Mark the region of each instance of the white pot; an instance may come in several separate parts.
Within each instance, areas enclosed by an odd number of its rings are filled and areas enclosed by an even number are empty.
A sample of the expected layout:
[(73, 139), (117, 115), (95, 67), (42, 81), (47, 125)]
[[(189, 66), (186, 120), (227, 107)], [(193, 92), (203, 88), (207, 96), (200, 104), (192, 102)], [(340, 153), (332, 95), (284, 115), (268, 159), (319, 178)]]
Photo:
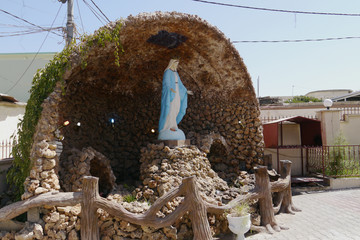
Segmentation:
[(227, 217), (229, 225), (229, 229), (235, 234), (237, 235), (237, 236), (236, 240), (240, 240), (245, 239), (244, 234), (248, 231), (249, 231), (251, 223), (250, 216), (250, 214), (244, 215), (246, 216), (234, 217), (230, 215), (232, 214), (228, 214)]

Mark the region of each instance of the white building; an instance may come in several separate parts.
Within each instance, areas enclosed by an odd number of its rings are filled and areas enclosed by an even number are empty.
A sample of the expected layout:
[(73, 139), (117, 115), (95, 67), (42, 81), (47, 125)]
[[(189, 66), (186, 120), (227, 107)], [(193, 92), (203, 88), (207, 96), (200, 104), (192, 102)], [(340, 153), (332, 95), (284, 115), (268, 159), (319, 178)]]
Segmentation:
[(10, 141), (10, 137), (17, 132), (17, 125), (24, 115), (26, 106), (26, 103), (22, 103), (17, 101), (17, 100), (10, 96), (0, 93), (0, 159), (9, 157), (9, 154), (11, 149), (9, 146)]

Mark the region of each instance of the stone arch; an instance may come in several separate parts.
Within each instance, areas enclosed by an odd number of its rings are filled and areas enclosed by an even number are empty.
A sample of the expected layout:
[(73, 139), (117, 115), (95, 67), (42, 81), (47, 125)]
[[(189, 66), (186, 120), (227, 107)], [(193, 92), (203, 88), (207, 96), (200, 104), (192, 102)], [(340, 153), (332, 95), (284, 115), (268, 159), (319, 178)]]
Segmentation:
[[(230, 166), (226, 172), (234, 174), (240, 171), (239, 162), (245, 162), (248, 169), (261, 162), (263, 155), (263, 144), (258, 104), (249, 74), (239, 54), (229, 40), (216, 28), (196, 16), (174, 12), (170, 13), (157, 13), (151, 14), (142, 14), (136, 17), (130, 16), (121, 23), (120, 38), (124, 51), (119, 60), (120, 68), (115, 64), (114, 43), (109, 43), (104, 46), (93, 45), (84, 56), (75, 49), (71, 56), (71, 67), (67, 69), (64, 75), (65, 93), (61, 89), (62, 83), (58, 83), (53, 93), (44, 101), (42, 115), (38, 123), (34, 139), (34, 149), (43, 147), (37, 144), (43, 140), (50, 144), (56, 140), (54, 133), (65, 120), (70, 121), (70, 125), (61, 129), (64, 136), (63, 144), (64, 152), (72, 148), (80, 149), (90, 146), (110, 160), (113, 171), (119, 181), (128, 179), (133, 180), (138, 177), (140, 149), (150, 143), (156, 141), (157, 124), (159, 118), (162, 74), (170, 58), (176, 55), (181, 58), (178, 72), (185, 86), (194, 92), (194, 96), (189, 97), (187, 113), (179, 126), (186, 133), (194, 132), (204, 136), (216, 131), (223, 136), (229, 148), (228, 160), (224, 161)], [(187, 41), (174, 49), (170, 49), (147, 43), (147, 39), (161, 30), (178, 33), (187, 37)], [(115, 22), (103, 27), (113, 31), (119, 22)], [(33, 150), (30, 157), (34, 163), (40, 156)], [(31, 179), (40, 179), (40, 183), (48, 181), (37, 173)], [(33, 195), (36, 188), (28, 189), (27, 196)], [(66, 154), (62, 154), (58, 161), (64, 161)], [(189, 134), (193, 145), (197, 140)], [(57, 178), (57, 169), (50, 174)], [(84, 60), (88, 65), (83, 67)], [(55, 188), (51, 188), (43, 191), (48, 191)], [(109, 119), (114, 119), (113, 124)], [(79, 121), (81, 126), (77, 127)]]

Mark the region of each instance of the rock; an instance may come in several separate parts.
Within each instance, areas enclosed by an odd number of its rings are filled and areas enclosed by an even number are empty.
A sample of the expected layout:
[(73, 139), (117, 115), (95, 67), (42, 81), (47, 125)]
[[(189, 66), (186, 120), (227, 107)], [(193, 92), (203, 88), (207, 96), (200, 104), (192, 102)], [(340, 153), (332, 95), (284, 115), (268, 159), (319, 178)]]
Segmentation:
[[(41, 225), (37, 223), (32, 223), (26, 222), (25, 227), (17, 233), (15, 235), (14, 239), (17, 240), (25, 240), (42, 239), (43, 237), (43, 230)], [(3, 237), (2, 239), (4, 239)]]
[(56, 165), (56, 160), (54, 159), (46, 159), (43, 163), (43, 167), (42, 165), (43, 170), (49, 170), (53, 169)]
[(141, 239), (141, 238), (143, 234), (142, 230), (140, 229), (138, 229), (132, 232), (131, 233), (130, 235), (132, 239)]
[(130, 222), (122, 221), (120, 223), (120, 229), (127, 232), (132, 232), (136, 230), (137, 229), (135, 225), (134, 227), (134, 225), (129, 223)]
[(73, 229), (73, 231), (72, 229), (68, 235), (68, 240), (78, 240), (79, 239), (78, 236), (77, 232)]
[(49, 145), (45, 140), (43, 140), (41, 141), (36, 145), (41, 149), (45, 149), (49, 147)]
[(143, 234), (142, 240), (168, 240), (168, 239), (163, 233), (159, 232), (155, 232), (153, 233), (149, 233)]
[(38, 239), (42, 239), (43, 237), (43, 229), (41, 225), (36, 223), (34, 225), (34, 230), (33, 230), (35, 238)]
[(182, 224), (180, 227), (180, 229), (177, 236), (179, 240), (180, 239), (191, 239), (192, 234), (193, 236), (192, 230), (188, 229), (186, 225), (187, 224)]
[(61, 231), (57, 232), (55, 236), (56, 236), (56, 240), (57, 239), (65, 240), (66, 238), (66, 234), (63, 230), (59, 230)]
[(55, 223), (59, 221), (60, 217), (60, 216), (59, 212), (54, 212), (50, 214), (50, 218), (49, 221), (53, 223)]
[(35, 195), (37, 195), (50, 191), (47, 189), (42, 187), (38, 187), (35, 191)]
[(36, 170), (35, 169), (31, 169), (33, 170), (30, 170), (30, 175), (29, 173), (30, 177), (30, 178), (35, 179), (37, 179), (37, 175), (38, 175)]
[(72, 214), (76, 215), (76, 216), (80, 215), (81, 211), (81, 205), (79, 204), (70, 208), (72, 209), (70, 210)]
[(42, 151), (42, 156), (48, 159), (52, 159), (55, 158), (56, 154), (56, 151), (50, 150), (51, 149), (47, 149)]
[(167, 227), (163, 228), (163, 231), (166, 237), (168, 237), (170, 239), (177, 239), (177, 229), (174, 227), (172, 226)]
[(142, 229), (144, 233), (152, 233), (156, 231), (156, 229), (152, 227), (145, 226), (141, 226), (141, 230)]

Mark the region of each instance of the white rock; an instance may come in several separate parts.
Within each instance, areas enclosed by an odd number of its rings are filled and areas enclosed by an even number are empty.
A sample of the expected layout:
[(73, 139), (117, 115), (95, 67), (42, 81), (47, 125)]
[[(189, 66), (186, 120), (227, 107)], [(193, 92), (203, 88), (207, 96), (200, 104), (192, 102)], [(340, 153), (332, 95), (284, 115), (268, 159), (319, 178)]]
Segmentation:
[(56, 155), (56, 151), (50, 150), (51, 149), (47, 149), (42, 151), (42, 156), (44, 156), (46, 158), (51, 159), (55, 157)]
[(55, 223), (58, 221), (59, 221), (60, 217), (60, 216), (59, 212), (54, 212), (52, 213), (51, 213), (49, 221)]
[(37, 195), (50, 191), (47, 189), (42, 187), (38, 187), (35, 191), (35, 195)]
[(38, 147), (42, 149), (45, 149), (49, 147), (49, 144), (45, 141), (47, 140), (43, 140), (37, 144)]
[(54, 159), (46, 159), (43, 163), (43, 170), (49, 170), (53, 169), (56, 165), (56, 160)]
[(35, 238), (38, 239), (42, 239), (43, 237), (43, 229), (41, 225), (37, 223), (35, 223), (33, 233), (34, 231)]

